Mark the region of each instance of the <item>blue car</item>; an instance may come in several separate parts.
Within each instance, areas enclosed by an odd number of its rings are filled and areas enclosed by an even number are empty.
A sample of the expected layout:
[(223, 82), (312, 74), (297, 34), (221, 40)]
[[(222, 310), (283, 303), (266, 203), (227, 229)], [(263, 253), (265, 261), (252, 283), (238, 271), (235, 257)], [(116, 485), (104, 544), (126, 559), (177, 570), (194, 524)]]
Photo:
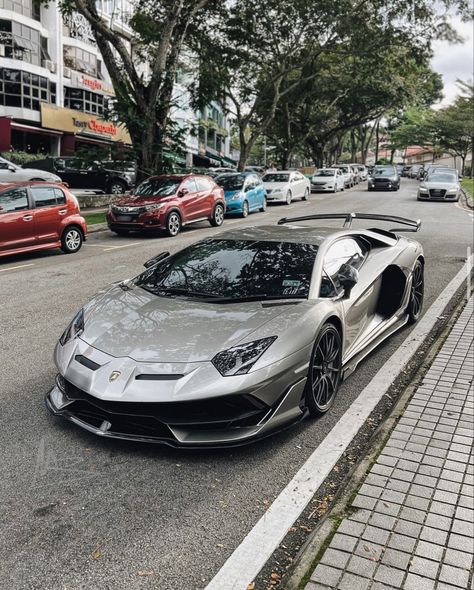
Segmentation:
[(245, 172), (241, 173), (229, 173), (218, 176), (214, 180), (224, 191), (226, 203), (226, 214), (239, 214), (243, 217), (247, 217), (250, 212), (257, 211), (265, 211), (267, 204), (266, 191), (259, 176), (252, 172)]

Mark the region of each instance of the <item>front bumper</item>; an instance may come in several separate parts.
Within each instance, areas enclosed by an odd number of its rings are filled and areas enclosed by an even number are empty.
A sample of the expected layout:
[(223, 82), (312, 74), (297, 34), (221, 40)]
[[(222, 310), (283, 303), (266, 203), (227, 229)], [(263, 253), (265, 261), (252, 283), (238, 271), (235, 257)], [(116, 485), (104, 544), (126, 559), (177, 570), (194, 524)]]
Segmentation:
[(154, 215), (147, 214), (143, 215), (124, 215), (120, 217), (130, 218), (126, 220), (121, 220), (119, 215), (118, 217), (109, 212), (106, 217), (106, 219), (108, 226), (112, 231), (117, 230), (140, 231), (151, 231), (159, 229), (164, 229), (166, 225), (165, 220), (164, 214)]
[[(277, 362), (248, 374), (232, 377), (222, 377), (210, 362), (190, 363), (141, 363), (128, 358), (111, 357), (78, 339), (62, 347), (58, 345), (55, 352), (55, 360), (63, 378), (46, 394), (46, 405), (50, 411), (99, 436), (119, 439), (159, 443), (175, 447), (198, 447), (240, 446), (269, 435), (305, 417), (304, 394), (310, 348), (301, 350)], [(119, 373), (119, 378), (111, 380), (112, 373)]]
[(287, 198), (285, 193), (268, 193), (267, 191), (267, 201), (270, 202), (276, 203), (277, 202), (286, 202)]
[(331, 186), (325, 185), (319, 185), (311, 184), (311, 191), (314, 192), (333, 192), (334, 190), (334, 185), (329, 185)]
[(418, 200), (445, 201), (456, 201), (460, 198), (458, 193), (449, 194), (444, 190), (435, 191), (437, 190), (431, 190), (427, 192), (418, 192)]

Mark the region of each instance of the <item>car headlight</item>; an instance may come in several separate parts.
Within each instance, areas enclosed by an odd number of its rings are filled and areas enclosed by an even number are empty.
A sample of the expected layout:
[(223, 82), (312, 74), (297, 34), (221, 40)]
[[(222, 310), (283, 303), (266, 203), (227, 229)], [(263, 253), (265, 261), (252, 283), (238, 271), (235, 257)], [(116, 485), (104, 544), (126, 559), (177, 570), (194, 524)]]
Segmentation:
[(212, 363), (222, 376), (227, 376), (247, 374), (254, 364), (269, 347), (276, 340), (277, 336), (272, 336), (241, 345), (235, 346), (219, 353), (212, 359)]
[(82, 308), (72, 320), (68, 326), (63, 333), (59, 340), (60, 344), (64, 346), (70, 340), (75, 338), (84, 331), (84, 313)]
[(242, 192), (238, 192), (232, 195), (230, 200), (239, 200), (241, 199), (243, 195)]
[(419, 188), (420, 192), (421, 192), (425, 193), (428, 192), (428, 188), (426, 186), (422, 185), (420, 185)]
[(451, 189), (447, 190), (447, 194), (451, 195), (455, 195), (457, 193), (457, 189), (453, 188), (455, 189)]
[(146, 207), (146, 211), (157, 211), (163, 207), (165, 205), (163, 204), (154, 204), (150, 205), (147, 205)]

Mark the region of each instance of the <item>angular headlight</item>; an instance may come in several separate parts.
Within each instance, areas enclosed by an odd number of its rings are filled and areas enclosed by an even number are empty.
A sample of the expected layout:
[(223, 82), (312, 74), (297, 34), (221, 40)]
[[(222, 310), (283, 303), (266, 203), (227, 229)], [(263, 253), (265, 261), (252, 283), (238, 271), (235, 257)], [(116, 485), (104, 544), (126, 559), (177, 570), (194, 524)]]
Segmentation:
[(60, 344), (64, 346), (67, 342), (76, 337), (84, 331), (84, 314), (82, 308), (76, 315), (63, 333), (59, 340)]
[(211, 361), (217, 370), (224, 376), (240, 375), (248, 372), (260, 357), (278, 337), (276, 336), (256, 340), (252, 342), (236, 346), (217, 354)]
[(157, 204), (147, 205), (146, 207), (146, 211), (155, 211), (161, 209), (164, 205), (162, 202), (161, 204)]
[(243, 197), (243, 193), (239, 191), (231, 196), (231, 200), (238, 200), (242, 198)]

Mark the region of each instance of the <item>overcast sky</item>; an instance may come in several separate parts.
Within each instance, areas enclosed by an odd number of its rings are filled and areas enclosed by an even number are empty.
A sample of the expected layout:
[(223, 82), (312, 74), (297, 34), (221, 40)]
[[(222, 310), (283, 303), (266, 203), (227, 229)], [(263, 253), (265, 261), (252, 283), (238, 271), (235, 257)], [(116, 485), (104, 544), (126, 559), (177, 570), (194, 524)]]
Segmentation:
[(444, 98), (441, 105), (445, 105), (451, 103), (458, 93), (456, 82), (457, 78), (467, 81), (473, 79), (473, 57), (474, 53), (473, 38), (473, 22), (463, 23), (458, 18), (453, 18), (452, 23), (456, 30), (464, 38), (464, 43), (453, 44), (443, 41), (436, 42), (434, 45), (434, 55), (432, 61), (432, 68), (443, 76), (444, 88)]

